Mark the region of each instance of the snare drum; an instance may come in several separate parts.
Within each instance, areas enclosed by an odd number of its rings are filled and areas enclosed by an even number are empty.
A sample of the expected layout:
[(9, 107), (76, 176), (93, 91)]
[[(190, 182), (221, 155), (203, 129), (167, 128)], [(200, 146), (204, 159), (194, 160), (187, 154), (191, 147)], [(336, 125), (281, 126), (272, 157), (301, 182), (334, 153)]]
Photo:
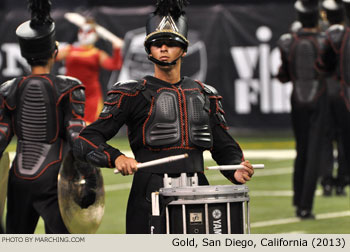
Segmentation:
[(171, 197), (175, 199), (168, 204), (165, 209), (166, 227), (166, 234), (230, 234), (234, 233), (241, 234), (250, 233), (249, 212), (249, 204), (248, 187), (244, 185), (219, 185), (217, 186), (202, 186), (166, 188), (161, 188), (158, 193), (165, 198)]

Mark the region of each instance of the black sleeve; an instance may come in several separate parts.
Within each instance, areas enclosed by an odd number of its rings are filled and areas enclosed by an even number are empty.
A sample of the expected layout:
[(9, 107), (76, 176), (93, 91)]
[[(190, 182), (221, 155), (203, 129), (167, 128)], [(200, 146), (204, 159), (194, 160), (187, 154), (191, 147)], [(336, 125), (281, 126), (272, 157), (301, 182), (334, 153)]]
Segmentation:
[[(237, 164), (241, 163), (244, 159), (242, 150), (238, 144), (227, 131), (228, 129), (224, 115), (224, 111), (221, 104), (221, 97), (217, 95), (213, 95), (210, 99), (210, 116), (211, 126), (213, 137), (213, 147), (211, 150), (212, 157), (218, 165), (230, 165)], [(232, 182), (237, 184), (238, 183), (234, 178), (234, 171), (220, 171), (224, 176)]]
[(281, 57), (281, 62), (282, 62), (280, 66), (276, 78), (282, 83), (286, 83), (290, 81), (291, 81), (291, 79), (289, 71), (289, 67), (288, 56), (285, 51), (281, 50), (280, 49)]
[(127, 119), (129, 105), (128, 97), (113, 92), (108, 94), (104, 107), (98, 120), (86, 127), (79, 135), (74, 144), (74, 154), (79, 160), (87, 162), (100, 167), (107, 167), (111, 168), (115, 167), (114, 159), (123, 154), (117, 149), (106, 143), (109, 140), (117, 134), (119, 130), (125, 123)]
[(286, 83), (292, 80), (291, 79), (289, 68), (289, 60), (288, 60), (290, 48), (292, 41), (292, 35), (290, 34), (285, 34), (281, 36), (282, 37), (278, 40), (277, 44), (280, 51), (281, 57), (281, 64), (280, 66), (276, 78), (282, 83)]
[(335, 72), (337, 64), (337, 55), (332, 45), (332, 43), (329, 38), (327, 38), (324, 43), (322, 48), (321, 49), (318, 57), (315, 64), (315, 67), (319, 73), (328, 76), (332, 75)]

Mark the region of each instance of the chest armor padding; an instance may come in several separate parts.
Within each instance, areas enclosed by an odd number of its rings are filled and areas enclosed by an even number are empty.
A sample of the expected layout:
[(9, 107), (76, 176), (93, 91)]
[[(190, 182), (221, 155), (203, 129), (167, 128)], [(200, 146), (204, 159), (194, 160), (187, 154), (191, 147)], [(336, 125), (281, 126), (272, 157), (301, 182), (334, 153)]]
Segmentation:
[(56, 137), (57, 125), (56, 99), (54, 96), (53, 88), (49, 82), (49, 81), (43, 78), (31, 78), (23, 82), (19, 90), (19, 99), (17, 105), (16, 114), (17, 120), (15, 120), (16, 124), (16, 131), (19, 139), (36, 142), (48, 143)]
[(151, 146), (161, 146), (173, 144), (180, 142), (180, 126), (179, 109), (179, 105), (177, 101), (177, 95), (174, 91), (168, 90), (160, 93), (156, 98), (155, 102), (146, 132), (146, 143)]
[(209, 125), (209, 116), (208, 111), (205, 107), (206, 103), (205, 96), (203, 96), (198, 93), (194, 93), (186, 96), (187, 102), (188, 117), (189, 133), (190, 141), (196, 145), (207, 148), (210, 148), (212, 144), (212, 137)]
[(196, 146), (204, 148), (210, 148), (212, 145), (212, 136), (209, 124), (209, 110), (205, 108), (207, 97), (200, 92), (197, 84), (192, 84), (196, 87), (185, 85), (181, 85), (183, 92), (169, 89), (160, 89), (155, 98), (153, 108), (149, 119), (146, 123), (145, 131), (146, 145), (153, 147), (163, 148), (168, 147), (192, 147)]
[(295, 78), (294, 82), (295, 86), (294, 88), (297, 99), (301, 102), (311, 102), (314, 98), (317, 93), (319, 84), (316, 71), (314, 68), (314, 63), (317, 57), (317, 50), (312, 42), (306, 39), (301, 39), (297, 44), (294, 49), (294, 59), (293, 70)]

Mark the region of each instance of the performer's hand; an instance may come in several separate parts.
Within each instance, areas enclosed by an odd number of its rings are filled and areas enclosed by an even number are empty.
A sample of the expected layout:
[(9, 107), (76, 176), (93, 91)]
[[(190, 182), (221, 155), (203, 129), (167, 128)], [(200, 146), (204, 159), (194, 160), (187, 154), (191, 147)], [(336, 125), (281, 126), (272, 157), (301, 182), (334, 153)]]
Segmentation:
[(254, 170), (251, 164), (248, 160), (244, 161), (239, 164), (242, 165), (246, 168), (242, 169), (240, 169), (236, 170), (234, 174), (234, 178), (235, 178), (237, 182), (243, 183), (243, 184), (250, 180), (253, 174), (254, 174)]
[(135, 159), (127, 157), (123, 155), (122, 155), (115, 159), (115, 166), (116, 168), (121, 174), (126, 175), (131, 175), (137, 171), (137, 166), (138, 162)]
[(116, 38), (116, 40), (112, 42), (112, 47), (115, 49), (119, 49), (123, 47), (124, 45), (124, 40), (120, 39), (117, 40)]

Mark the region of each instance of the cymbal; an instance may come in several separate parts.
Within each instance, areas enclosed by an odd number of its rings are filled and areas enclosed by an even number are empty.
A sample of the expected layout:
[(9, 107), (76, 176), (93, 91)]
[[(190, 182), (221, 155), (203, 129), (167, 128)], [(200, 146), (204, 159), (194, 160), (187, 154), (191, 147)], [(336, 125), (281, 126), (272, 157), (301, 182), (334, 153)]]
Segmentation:
[(58, 196), (59, 206), (63, 221), (70, 233), (91, 234), (96, 233), (104, 215), (105, 203), (105, 196), (103, 178), (100, 169), (89, 164), (81, 162), (75, 159), (71, 151), (66, 156), (60, 168), (58, 176)]

